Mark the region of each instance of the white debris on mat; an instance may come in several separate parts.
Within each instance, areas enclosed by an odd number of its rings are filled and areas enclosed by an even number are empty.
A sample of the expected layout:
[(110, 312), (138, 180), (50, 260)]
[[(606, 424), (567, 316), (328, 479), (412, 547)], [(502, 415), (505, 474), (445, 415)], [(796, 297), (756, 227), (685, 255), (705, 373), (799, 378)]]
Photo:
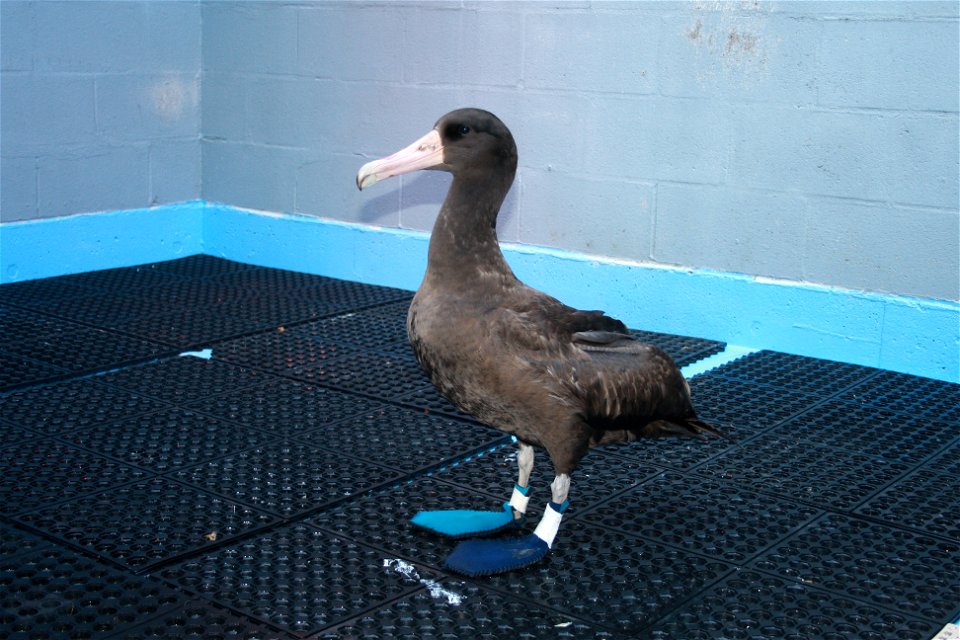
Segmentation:
[(431, 597), (435, 599), (445, 599), (447, 603), (452, 606), (458, 606), (466, 599), (463, 595), (442, 587), (438, 582), (420, 577), (415, 567), (411, 564), (399, 559), (383, 559), (383, 566), (391, 569), (409, 579), (418, 581), (426, 587)]
[(931, 640), (956, 640), (960, 639), (960, 626), (955, 623), (949, 623)]
[(206, 360), (210, 360), (213, 355), (213, 351), (210, 347), (202, 350), (196, 351), (188, 351), (178, 354), (182, 357), (195, 357)]

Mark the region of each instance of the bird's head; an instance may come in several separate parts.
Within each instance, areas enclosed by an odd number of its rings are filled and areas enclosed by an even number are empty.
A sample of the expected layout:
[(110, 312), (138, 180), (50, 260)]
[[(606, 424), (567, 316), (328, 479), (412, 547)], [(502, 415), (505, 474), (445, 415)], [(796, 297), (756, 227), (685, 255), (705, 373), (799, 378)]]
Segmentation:
[(517, 163), (516, 145), (508, 128), (493, 114), (483, 110), (470, 108), (452, 111), (441, 118), (430, 132), (408, 146), (389, 156), (365, 164), (357, 173), (357, 187), (362, 189), (384, 179), (422, 169), (445, 170), (457, 176), (469, 175), (472, 171), (506, 173), (512, 179)]

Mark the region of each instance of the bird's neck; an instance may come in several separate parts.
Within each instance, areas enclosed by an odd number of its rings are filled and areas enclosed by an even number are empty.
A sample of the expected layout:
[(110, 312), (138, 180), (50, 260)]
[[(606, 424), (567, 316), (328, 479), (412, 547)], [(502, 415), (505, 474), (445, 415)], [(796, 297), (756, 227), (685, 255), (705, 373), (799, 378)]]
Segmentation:
[(496, 233), (496, 221), (502, 203), (512, 183), (513, 176), (494, 173), (482, 176), (455, 176), (432, 231), (428, 257), (427, 278), (444, 282), (475, 283), (482, 281), (500, 285), (516, 282), (516, 278), (503, 257)]

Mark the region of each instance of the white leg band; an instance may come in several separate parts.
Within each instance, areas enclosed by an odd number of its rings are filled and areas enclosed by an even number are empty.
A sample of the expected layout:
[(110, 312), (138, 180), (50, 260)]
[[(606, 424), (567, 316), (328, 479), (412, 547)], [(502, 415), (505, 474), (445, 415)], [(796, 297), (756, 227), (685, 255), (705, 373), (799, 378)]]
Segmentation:
[(519, 488), (515, 486), (509, 503), (511, 507), (521, 514), (525, 514), (529, 500), (529, 496), (521, 492)]
[(561, 513), (554, 510), (552, 506), (548, 503), (541, 520), (535, 530), (534, 535), (541, 539), (551, 548), (559, 527), (562, 517)]

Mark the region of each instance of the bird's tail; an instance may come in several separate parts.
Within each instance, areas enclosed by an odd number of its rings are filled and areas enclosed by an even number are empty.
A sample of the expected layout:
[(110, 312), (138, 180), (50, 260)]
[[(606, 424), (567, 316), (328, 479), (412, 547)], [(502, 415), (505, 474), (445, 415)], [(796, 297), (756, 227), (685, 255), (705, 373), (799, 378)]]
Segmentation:
[(685, 419), (665, 420), (667, 419), (656, 420), (644, 425), (640, 432), (640, 436), (651, 438), (680, 437), (693, 437), (705, 440), (707, 435), (718, 437), (734, 442), (734, 439), (711, 424), (696, 417), (690, 417)]

